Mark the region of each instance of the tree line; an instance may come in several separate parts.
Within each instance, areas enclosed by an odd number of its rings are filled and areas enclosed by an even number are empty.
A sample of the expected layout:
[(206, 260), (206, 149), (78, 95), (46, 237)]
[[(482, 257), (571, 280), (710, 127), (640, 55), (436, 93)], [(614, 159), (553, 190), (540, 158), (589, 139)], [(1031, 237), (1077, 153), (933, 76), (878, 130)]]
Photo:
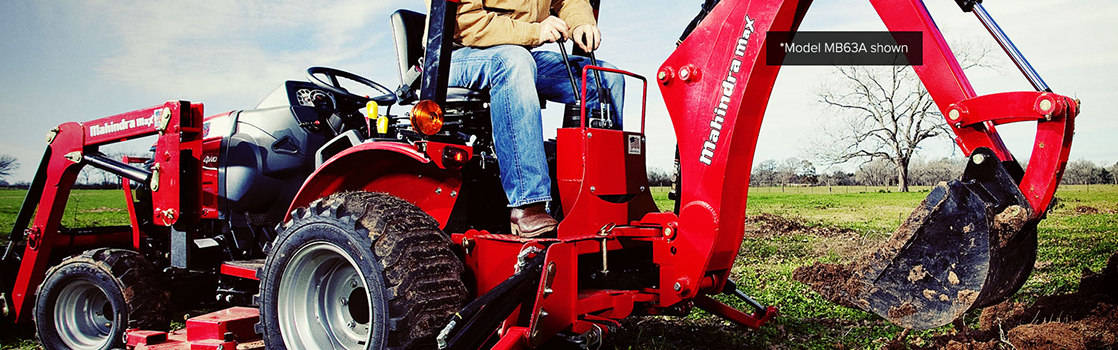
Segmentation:
[[(877, 159), (861, 164), (852, 173), (845, 170), (821, 171), (812, 161), (793, 157), (780, 160), (766, 160), (756, 164), (751, 173), (750, 186), (896, 186), (898, 181), (896, 164), (888, 160)], [(945, 157), (933, 160), (913, 159), (909, 165), (908, 185), (923, 186), (931, 186), (943, 181), (957, 179), (964, 170), (966, 158), (951, 158)], [(1118, 161), (1109, 166), (1102, 166), (1087, 160), (1068, 161), (1061, 183), (1065, 185), (1096, 184), (1118, 184)], [(670, 186), (675, 174), (657, 168), (648, 170), (648, 179), (651, 186)]]
[[(812, 161), (792, 157), (782, 160), (767, 160), (757, 164), (751, 172), (750, 186), (898, 186), (897, 167), (894, 162), (884, 159), (875, 159), (861, 164), (852, 172), (842, 170), (820, 171)], [(925, 160), (917, 158), (907, 163), (908, 171), (907, 184), (921, 186), (933, 185), (939, 182), (957, 178), (965, 165), (965, 159), (942, 158), (935, 160)]]

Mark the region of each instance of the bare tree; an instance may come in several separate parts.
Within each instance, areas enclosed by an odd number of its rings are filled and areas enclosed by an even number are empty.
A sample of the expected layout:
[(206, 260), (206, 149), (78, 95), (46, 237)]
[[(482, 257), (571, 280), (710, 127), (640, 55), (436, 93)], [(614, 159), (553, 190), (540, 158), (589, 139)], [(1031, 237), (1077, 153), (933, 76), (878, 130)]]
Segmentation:
[(768, 185), (771, 186), (775, 184), (777, 177), (777, 161), (769, 159), (771, 160), (766, 160), (758, 164), (753, 170), (751, 176), (751, 185), (760, 186), (764, 186)]
[(1108, 177), (1109, 172), (1095, 164), (1094, 162), (1086, 160), (1074, 160), (1068, 162), (1065, 168), (1062, 180), (1062, 184), (1092, 184), (1107, 183), (1111, 181)]
[[(826, 139), (816, 143), (817, 156), (825, 161), (837, 164), (858, 159), (865, 161), (876, 159), (887, 160), (894, 165), (898, 191), (908, 192), (910, 162), (921, 145), (926, 141), (947, 135), (951, 133), (931, 97), (913, 70), (908, 66), (873, 67), (869, 66), (845, 66), (835, 68), (839, 83), (822, 85), (818, 94), (819, 102), (840, 115), (839, 126), (826, 131)], [(964, 69), (987, 66), (983, 62), (990, 49), (976, 49), (971, 45), (961, 45), (960, 61)]]
[(14, 156), (8, 155), (0, 155), (0, 178), (6, 177), (10, 175), (18, 168), (19, 164), (17, 160)]
[(931, 186), (940, 182), (958, 178), (965, 166), (965, 159), (942, 158), (937, 160), (925, 161), (918, 159), (914, 159), (910, 164), (910, 184)]
[(854, 177), (857, 182), (862, 185), (875, 186), (885, 186), (890, 185), (891, 179), (896, 180), (897, 178), (891, 175), (896, 173), (895, 164), (885, 159), (874, 159), (861, 165), (855, 173)]
[(659, 168), (652, 168), (647, 171), (648, 182), (650, 186), (670, 186), (673, 178), (673, 175)]

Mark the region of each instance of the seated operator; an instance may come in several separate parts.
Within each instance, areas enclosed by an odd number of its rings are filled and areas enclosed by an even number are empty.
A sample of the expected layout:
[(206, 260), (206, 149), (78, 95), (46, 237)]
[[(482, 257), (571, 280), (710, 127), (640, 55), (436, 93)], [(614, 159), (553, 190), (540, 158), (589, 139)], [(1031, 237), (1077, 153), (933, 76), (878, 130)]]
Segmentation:
[[(546, 210), (546, 204), (551, 200), (549, 171), (544, 149), (540, 98), (567, 104), (577, 103), (578, 97), (573, 91), (561, 54), (551, 51), (530, 51), (537, 46), (570, 37), (587, 53), (597, 49), (602, 39), (588, 0), (554, 0), (546, 1), (502, 0), (462, 0), (458, 7), (454, 44), (457, 48), (452, 54), (448, 85), (489, 91), (494, 143), (500, 169), (501, 182), (511, 207), (510, 221), (513, 233), (525, 237), (536, 237), (554, 232), (558, 223)], [(614, 123), (620, 125), (620, 114), (624, 92), (624, 80), (621, 74), (601, 74), (603, 88), (610, 92), (609, 106)], [(591, 73), (587, 90), (587, 107), (598, 106), (596, 83)], [(585, 57), (571, 56), (576, 78), (581, 76), (581, 67), (591, 62)]]

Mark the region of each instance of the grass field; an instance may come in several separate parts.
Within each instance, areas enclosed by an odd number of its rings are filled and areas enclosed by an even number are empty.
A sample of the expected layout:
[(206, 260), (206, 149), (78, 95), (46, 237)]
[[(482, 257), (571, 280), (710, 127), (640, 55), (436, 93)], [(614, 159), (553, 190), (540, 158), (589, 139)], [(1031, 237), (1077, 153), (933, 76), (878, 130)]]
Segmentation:
[[(791, 274), (796, 267), (820, 261), (840, 263), (848, 262), (886, 238), (926, 194), (927, 188), (918, 188), (908, 193), (892, 193), (890, 188), (858, 187), (754, 188), (749, 195), (747, 213), (752, 216), (763, 214), (778, 215), (802, 228), (788, 232), (764, 229), (748, 231), (732, 274), (746, 292), (762, 303), (780, 307), (780, 316), (761, 330), (749, 331), (697, 310), (685, 318), (661, 317), (634, 318), (626, 321), (626, 330), (611, 339), (615, 348), (663, 349), (692, 348), (879, 348), (902, 330), (868, 313), (849, 309), (827, 302), (806, 286), (792, 280)], [(1062, 186), (1057, 194), (1059, 200), (1048, 217), (1039, 227), (1040, 246), (1035, 270), (1026, 284), (1012, 299), (1029, 302), (1040, 296), (1076, 291), (1082, 269), (1100, 270), (1112, 252), (1118, 251), (1118, 186), (1093, 185), (1089, 186)], [(63, 225), (70, 227), (127, 224), (121, 191), (88, 190), (75, 192), (64, 216)], [(18, 190), (0, 190), (0, 230), (8, 232), (25, 193)], [(10, 338), (0, 339), (0, 348), (34, 347), (29, 339)], [(944, 329), (912, 333), (908, 339), (915, 346)], [(666, 189), (660, 188), (653, 193), (661, 208), (670, 209), (673, 203), (666, 198)], [(969, 324), (974, 324), (978, 313), (973, 311), (965, 320)], [(719, 298), (744, 310), (746, 306), (734, 300)], [(766, 227), (771, 222), (751, 221), (751, 225)], [(822, 235), (817, 232), (839, 232)]]

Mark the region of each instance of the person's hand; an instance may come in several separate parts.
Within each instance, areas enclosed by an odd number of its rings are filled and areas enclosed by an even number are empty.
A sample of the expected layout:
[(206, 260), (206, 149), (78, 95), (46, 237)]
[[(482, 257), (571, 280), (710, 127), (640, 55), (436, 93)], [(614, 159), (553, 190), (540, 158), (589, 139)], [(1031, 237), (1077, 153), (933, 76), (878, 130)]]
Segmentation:
[(568, 36), (569, 28), (566, 22), (559, 18), (554, 16), (550, 16), (541, 22), (539, 37), (542, 43), (547, 43), (554, 42), (567, 37)]
[(595, 50), (600, 46), (601, 38), (601, 34), (597, 26), (592, 24), (585, 24), (577, 27), (572, 31), (572, 35), (574, 42), (587, 52), (591, 52)]

